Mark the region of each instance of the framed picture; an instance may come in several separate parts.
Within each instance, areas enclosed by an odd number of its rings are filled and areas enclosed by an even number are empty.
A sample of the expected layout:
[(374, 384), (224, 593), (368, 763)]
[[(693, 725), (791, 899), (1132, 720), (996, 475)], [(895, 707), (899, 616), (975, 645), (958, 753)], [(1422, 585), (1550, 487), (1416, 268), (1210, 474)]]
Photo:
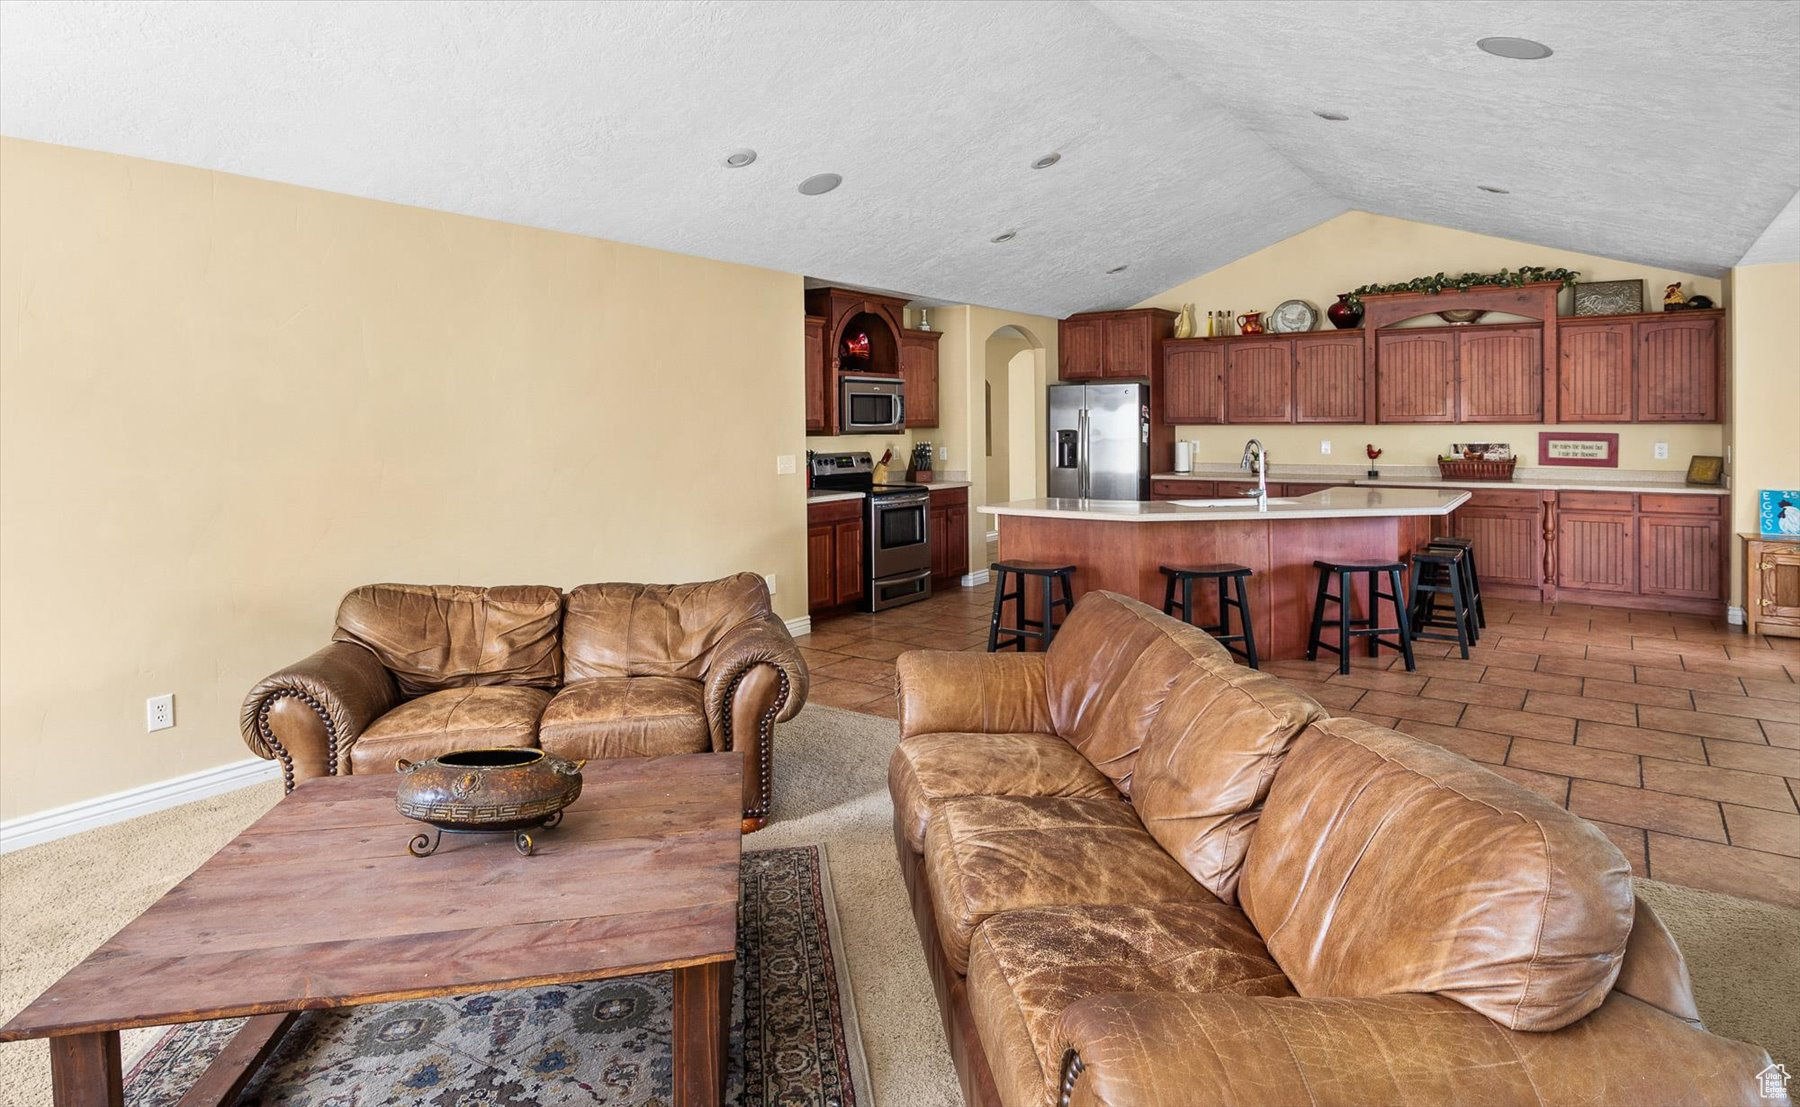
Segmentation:
[(1723, 482), (1723, 457), (1711, 455), (1692, 455), (1686, 478), (1686, 484), (1701, 486), (1720, 486)]
[(1615, 433), (1581, 433), (1557, 431), (1539, 433), (1539, 464), (1545, 466), (1618, 467), (1618, 447), (1619, 435)]
[(1573, 314), (1577, 316), (1643, 314), (1644, 287), (1642, 279), (1614, 281), (1576, 283), (1573, 292)]
[(1763, 535), (1790, 537), (1800, 537), (1800, 490), (1761, 490), (1760, 495), (1760, 530)]

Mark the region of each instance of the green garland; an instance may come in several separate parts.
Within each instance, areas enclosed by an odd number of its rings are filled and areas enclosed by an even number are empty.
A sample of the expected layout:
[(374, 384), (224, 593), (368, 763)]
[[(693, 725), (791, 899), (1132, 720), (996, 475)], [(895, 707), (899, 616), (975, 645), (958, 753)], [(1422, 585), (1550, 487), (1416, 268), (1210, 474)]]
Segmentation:
[(1472, 288), (1484, 286), (1519, 287), (1531, 283), (1558, 280), (1565, 287), (1573, 287), (1580, 272), (1561, 268), (1552, 269), (1527, 265), (1517, 270), (1503, 269), (1495, 274), (1464, 273), (1458, 276), (1450, 276), (1440, 272), (1432, 276), (1423, 276), (1401, 283), (1364, 285), (1347, 294), (1347, 303), (1360, 308), (1362, 295), (1409, 292), (1437, 295), (1450, 290), (1466, 292)]

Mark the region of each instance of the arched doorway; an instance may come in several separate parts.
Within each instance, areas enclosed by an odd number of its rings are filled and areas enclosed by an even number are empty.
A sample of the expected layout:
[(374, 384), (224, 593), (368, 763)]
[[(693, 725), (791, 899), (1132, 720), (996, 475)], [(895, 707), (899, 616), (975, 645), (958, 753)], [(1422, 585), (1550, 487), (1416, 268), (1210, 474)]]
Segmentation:
[[(1002, 502), (1040, 497), (1044, 483), (1043, 438), (1048, 367), (1044, 344), (1024, 327), (1012, 323), (995, 329), (987, 338), (982, 382), (972, 410), (974, 458), (970, 476), (980, 502)], [(986, 559), (977, 564), (991, 562), (996, 533), (992, 516), (978, 516), (978, 537), (985, 537)]]

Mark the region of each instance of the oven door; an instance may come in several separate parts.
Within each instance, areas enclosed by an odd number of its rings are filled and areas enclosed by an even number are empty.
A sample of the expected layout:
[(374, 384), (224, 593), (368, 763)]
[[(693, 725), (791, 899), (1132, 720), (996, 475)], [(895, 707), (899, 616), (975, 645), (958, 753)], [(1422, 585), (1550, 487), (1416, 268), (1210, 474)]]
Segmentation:
[(841, 433), (883, 433), (904, 431), (904, 390), (900, 380), (887, 378), (844, 377), (841, 382), (839, 418)]
[(900, 495), (871, 497), (869, 524), (870, 575), (874, 581), (930, 569), (929, 493), (908, 493)]

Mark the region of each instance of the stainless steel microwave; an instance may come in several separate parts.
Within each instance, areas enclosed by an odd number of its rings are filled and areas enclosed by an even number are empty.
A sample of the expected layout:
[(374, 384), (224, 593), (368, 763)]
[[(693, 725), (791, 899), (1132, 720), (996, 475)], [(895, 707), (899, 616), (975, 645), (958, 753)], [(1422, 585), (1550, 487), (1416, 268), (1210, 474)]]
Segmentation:
[(839, 434), (883, 433), (903, 431), (905, 414), (904, 384), (900, 378), (845, 375), (840, 378)]

